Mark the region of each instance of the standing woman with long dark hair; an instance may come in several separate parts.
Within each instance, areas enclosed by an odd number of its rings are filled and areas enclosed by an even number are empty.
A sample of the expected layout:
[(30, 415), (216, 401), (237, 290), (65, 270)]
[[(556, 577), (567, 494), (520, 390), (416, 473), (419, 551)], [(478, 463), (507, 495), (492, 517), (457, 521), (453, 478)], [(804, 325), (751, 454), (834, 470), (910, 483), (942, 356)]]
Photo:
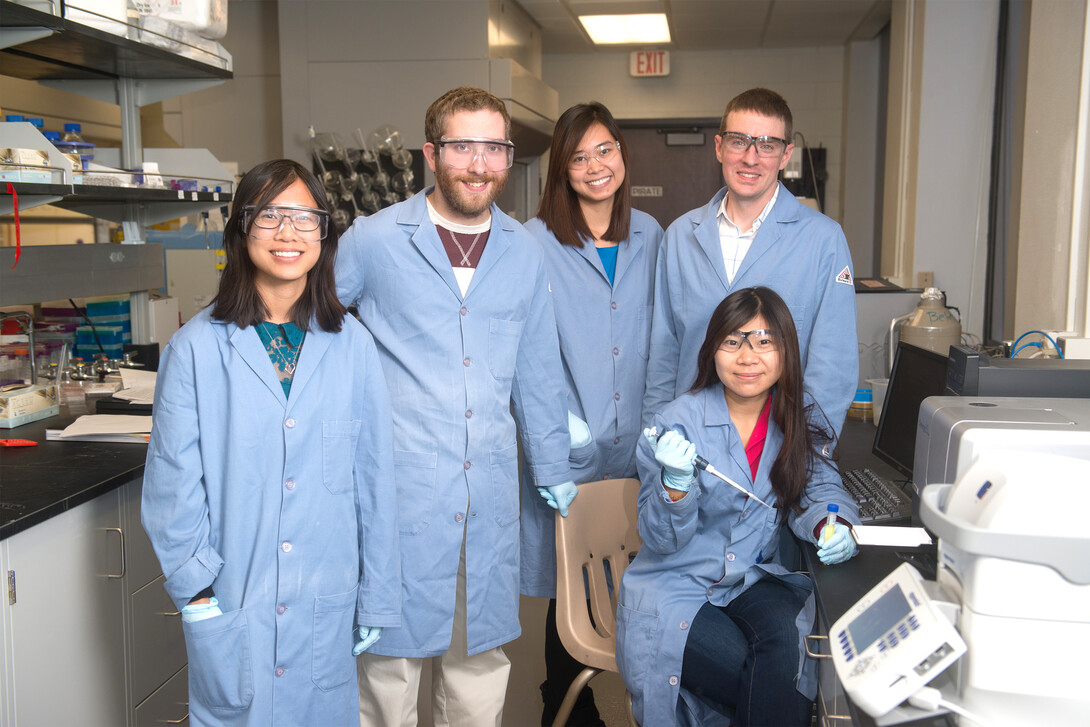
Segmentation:
[(375, 345), (367, 332), (337, 300), (333, 269), (338, 240), (323, 187), (307, 169), (288, 159), (260, 163), (241, 179), (224, 235), (227, 263), (214, 303), (185, 324), (165, 347), (159, 369), (141, 507), (142, 520), (165, 574), (165, 587), (180, 612), (188, 658), (191, 725), (359, 725), (355, 655), (372, 645), (384, 627), (400, 626), (400, 565), (389, 400)]
[[(815, 663), (807, 660), (801, 642), (814, 623), (814, 603), (809, 575), (788, 572), (777, 559), (781, 528), (786, 524), (795, 536), (816, 546), (818, 558), (827, 565), (843, 562), (856, 553), (849, 526), (859, 523), (856, 507), (826, 455), (832, 447), (833, 428), (803, 388), (798, 340), (790, 309), (770, 288), (756, 287), (733, 292), (715, 308), (697, 358), (698, 372), (693, 388), (657, 413), (637, 448), (641, 486), (638, 502), (638, 527), (644, 544), (622, 578), (618, 615), (617, 660), (639, 722), (645, 725), (734, 725), (738, 727), (808, 727), (816, 686)], [(748, 491), (748, 495), (693, 467), (696, 453)], [(838, 505), (841, 520), (826, 528), (828, 504)]]
[[(631, 208), (627, 149), (616, 121), (604, 105), (594, 102), (572, 106), (560, 116), (553, 133), (546, 184), (537, 217), (526, 224), (543, 249), (568, 387), (569, 422), (572, 442), (571, 472), (576, 483), (636, 475), (635, 446), (641, 427), (641, 407), (647, 361), (655, 264), (663, 229), (650, 215)], [(546, 681), (542, 686), (544, 705), (542, 725), (550, 725), (570, 683), (583, 667), (564, 650), (556, 631), (556, 567), (553, 511), (545, 506), (523, 472), (521, 593), (551, 599), (546, 624)], [(601, 724), (589, 687), (582, 692), (568, 723), (572, 725)]]

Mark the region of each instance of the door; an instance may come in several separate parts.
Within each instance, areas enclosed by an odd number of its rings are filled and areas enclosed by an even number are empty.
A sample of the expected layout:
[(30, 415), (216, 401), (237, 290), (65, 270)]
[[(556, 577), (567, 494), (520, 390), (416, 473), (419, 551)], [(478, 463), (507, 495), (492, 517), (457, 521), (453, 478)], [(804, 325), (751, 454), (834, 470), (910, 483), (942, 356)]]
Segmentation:
[(632, 187), (632, 206), (653, 216), (663, 228), (691, 209), (705, 205), (723, 185), (721, 166), (716, 159), (714, 139), (719, 123), (719, 119), (705, 119), (692, 122), (665, 121), (659, 122), (637, 121), (619, 121), (629, 152), (628, 176)]

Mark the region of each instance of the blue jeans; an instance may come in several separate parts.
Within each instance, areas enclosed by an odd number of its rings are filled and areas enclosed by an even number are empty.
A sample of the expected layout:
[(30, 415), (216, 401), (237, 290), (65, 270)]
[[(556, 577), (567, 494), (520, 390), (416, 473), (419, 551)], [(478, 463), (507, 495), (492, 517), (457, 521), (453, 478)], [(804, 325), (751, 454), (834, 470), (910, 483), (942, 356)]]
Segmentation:
[(767, 577), (744, 592), (724, 608), (705, 602), (690, 625), (684, 653), (681, 686), (706, 701), (734, 709), (734, 727), (804, 727), (810, 724), (812, 702), (796, 690), (795, 682), (799, 661), (799, 635), (794, 622), (808, 594)]

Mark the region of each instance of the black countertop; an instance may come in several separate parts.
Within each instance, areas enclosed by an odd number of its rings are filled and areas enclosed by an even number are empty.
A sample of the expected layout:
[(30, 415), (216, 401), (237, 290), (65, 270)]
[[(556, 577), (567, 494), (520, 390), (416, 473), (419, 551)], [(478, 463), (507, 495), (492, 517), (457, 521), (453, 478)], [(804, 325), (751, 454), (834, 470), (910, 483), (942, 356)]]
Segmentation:
[(0, 447), (0, 540), (10, 537), (67, 510), (97, 497), (139, 477), (143, 474), (147, 445), (143, 443), (110, 443), (46, 441), (46, 429), (62, 429), (76, 418), (67, 414), (63, 414), (11, 429), (0, 429), (0, 438), (38, 441), (37, 447)]

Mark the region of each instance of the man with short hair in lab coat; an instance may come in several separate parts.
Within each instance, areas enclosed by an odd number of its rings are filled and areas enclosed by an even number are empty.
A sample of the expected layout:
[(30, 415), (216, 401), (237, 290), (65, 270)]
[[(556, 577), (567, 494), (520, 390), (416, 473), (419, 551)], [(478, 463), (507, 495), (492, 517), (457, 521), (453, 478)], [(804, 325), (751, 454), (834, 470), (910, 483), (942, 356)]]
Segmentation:
[(566, 392), (553, 313), (549, 304), (542, 252), (528, 232), (495, 205), (513, 161), (509, 114), (501, 100), (483, 90), (464, 87), (447, 92), (426, 113), (424, 154), (437, 185), (367, 218), (359, 218), (342, 238), (336, 269), (338, 294), (344, 304), (354, 304), (377, 345), (391, 397), (402, 563), (402, 628), (385, 628), (381, 640), (358, 663), (362, 725), (415, 725), (422, 661), (432, 657), (433, 703), (436, 724), (500, 727), (510, 665), (501, 646), (519, 636), (519, 491), (515, 421), (542, 502), (565, 514), (577, 490), (568, 473), (569, 440)]
[(667, 230), (659, 250), (646, 389), (643, 404), (644, 422), (692, 386), (696, 373), (696, 360), (712, 311), (732, 291), (761, 284), (775, 290), (789, 305), (797, 329), (804, 372), (804, 388), (811, 393), (838, 434), (857, 387), (858, 355), (853, 269), (844, 233), (836, 222), (800, 203), (777, 179), (794, 152), (791, 112), (785, 100), (775, 91), (754, 87), (731, 100), (725, 110), (714, 145), (726, 186), (706, 204), (679, 217)]

